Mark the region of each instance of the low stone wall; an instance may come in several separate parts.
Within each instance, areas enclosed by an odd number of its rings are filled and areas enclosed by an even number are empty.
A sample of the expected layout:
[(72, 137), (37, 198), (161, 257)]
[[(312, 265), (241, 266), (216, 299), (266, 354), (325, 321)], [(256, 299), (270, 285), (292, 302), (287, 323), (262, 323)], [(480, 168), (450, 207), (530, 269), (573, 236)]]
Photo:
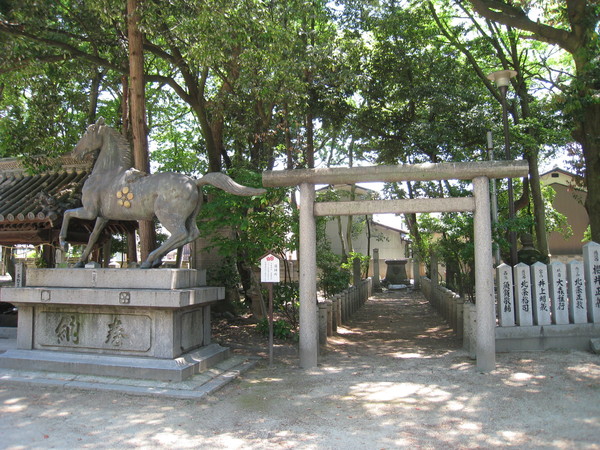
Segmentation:
[(318, 306), (319, 344), (322, 346), (326, 345), (328, 336), (333, 336), (337, 331), (337, 327), (348, 322), (352, 316), (367, 300), (372, 295), (373, 289), (373, 281), (371, 277), (363, 280), (358, 284), (347, 289), (327, 300), (319, 299)]
[(426, 277), (421, 277), (420, 283), (421, 290), (437, 313), (443, 317), (458, 336), (462, 338), (464, 331), (463, 310), (464, 300), (458, 294), (440, 285), (434, 285), (430, 279)]
[[(540, 351), (554, 349), (570, 349), (588, 351), (591, 347), (591, 340), (600, 338), (600, 323), (580, 323), (552, 324), (542, 325), (530, 325), (496, 326), (495, 331), (495, 352)], [(471, 358), (476, 359), (476, 304), (469, 302), (465, 302), (455, 293), (441, 286), (434, 286), (429, 278), (421, 277), (421, 290), (436, 312), (443, 317), (459, 336), (463, 337), (463, 348), (468, 351)]]

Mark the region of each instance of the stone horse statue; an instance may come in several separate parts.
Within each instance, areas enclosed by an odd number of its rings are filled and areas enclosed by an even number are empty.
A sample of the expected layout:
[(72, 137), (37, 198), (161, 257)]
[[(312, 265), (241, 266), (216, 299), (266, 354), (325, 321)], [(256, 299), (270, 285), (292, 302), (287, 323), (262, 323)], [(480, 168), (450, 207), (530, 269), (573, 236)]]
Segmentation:
[(100, 118), (95, 124), (89, 125), (84, 135), (74, 148), (72, 154), (80, 159), (91, 152), (100, 150), (92, 171), (82, 188), (82, 207), (65, 211), (59, 237), (61, 248), (67, 249), (66, 239), (70, 219), (75, 218), (96, 221), (88, 242), (76, 267), (84, 266), (101, 232), (109, 220), (152, 220), (155, 216), (171, 235), (160, 247), (152, 252), (142, 264), (142, 268), (158, 267), (167, 253), (196, 239), (199, 235), (196, 218), (202, 203), (201, 186), (209, 184), (233, 194), (248, 196), (261, 195), (266, 190), (247, 187), (237, 184), (228, 176), (219, 172), (208, 173), (198, 180), (179, 173), (158, 173), (149, 175), (133, 168), (133, 159), (128, 142), (120, 133), (105, 124), (104, 119)]

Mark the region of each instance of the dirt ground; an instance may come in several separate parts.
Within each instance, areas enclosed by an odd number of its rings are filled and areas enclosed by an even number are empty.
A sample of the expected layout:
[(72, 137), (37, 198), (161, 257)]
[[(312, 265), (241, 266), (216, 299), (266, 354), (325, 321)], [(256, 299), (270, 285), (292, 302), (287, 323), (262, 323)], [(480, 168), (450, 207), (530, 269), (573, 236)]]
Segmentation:
[[(3, 382), (0, 386), (0, 449), (65, 448), (148, 448), (271, 449), (290, 448), (313, 449), (486, 448), (506, 447), (529, 448), (600, 449), (600, 356), (585, 352), (557, 351), (497, 355), (497, 369), (487, 374), (478, 373), (461, 344), (418, 292), (383, 293), (369, 300), (328, 344), (316, 369), (299, 370), (295, 343), (278, 343), (272, 368), (265, 361), (211, 397), (200, 401), (146, 397)], [(266, 353), (266, 340), (255, 333), (252, 325), (241, 319), (230, 333), (217, 333), (215, 340), (231, 344), (235, 352)]]

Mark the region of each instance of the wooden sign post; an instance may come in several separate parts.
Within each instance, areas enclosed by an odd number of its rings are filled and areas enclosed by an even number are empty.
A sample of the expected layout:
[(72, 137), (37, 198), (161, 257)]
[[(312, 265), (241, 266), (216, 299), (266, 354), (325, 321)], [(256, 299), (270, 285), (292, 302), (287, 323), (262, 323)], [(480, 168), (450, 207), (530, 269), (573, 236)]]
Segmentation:
[(261, 282), (268, 285), (269, 298), (268, 309), (269, 346), (269, 364), (272, 365), (273, 361), (273, 283), (280, 283), (280, 262), (278, 257), (270, 253), (260, 259), (261, 267)]

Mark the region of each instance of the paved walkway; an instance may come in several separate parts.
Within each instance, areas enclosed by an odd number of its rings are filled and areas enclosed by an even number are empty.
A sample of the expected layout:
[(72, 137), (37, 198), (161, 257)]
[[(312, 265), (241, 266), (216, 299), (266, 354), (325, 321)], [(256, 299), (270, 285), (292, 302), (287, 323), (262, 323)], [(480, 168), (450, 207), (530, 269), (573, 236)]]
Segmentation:
[(449, 329), (433, 312), (419, 292), (397, 292), (374, 296), (330, 342), (316, 369), (298, 370), (296, 360), (285, 360), (280, 356), (272, 368), (263, 362), (221, 390), (200, 400), (189, 400), (125, 395), (111, 392), (82, 390), (3, 380), (0, 386), (0, 447), (9, 449), (30, 448), (233, 448), (255, 449), (304, 448), (308, 449), (339, 448), (379, 449), (406, 448), (579, 448), (600, 449), (600, 357), (584, 352), (556, 352), (505, 354), (498, 355), (498, 368), (488, 374), (480, 374)]

